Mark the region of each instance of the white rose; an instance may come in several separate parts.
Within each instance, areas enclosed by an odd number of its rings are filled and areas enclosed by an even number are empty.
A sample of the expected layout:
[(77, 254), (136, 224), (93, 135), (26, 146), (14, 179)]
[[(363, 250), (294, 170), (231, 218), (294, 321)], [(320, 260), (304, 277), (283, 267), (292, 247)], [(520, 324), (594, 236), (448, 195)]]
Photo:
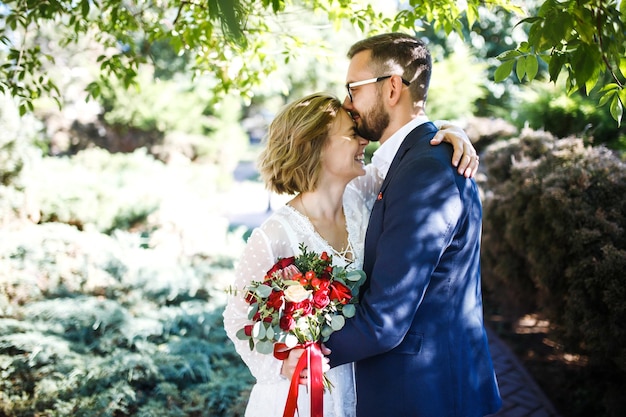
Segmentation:
[(302, 285), (298, 284), (287, 286), (289, 287), (285, 289), (284, 294), (286, 300), (292, 302), (297, 303), (309, 298), (312, 292), (311, 290), (306, 290)]

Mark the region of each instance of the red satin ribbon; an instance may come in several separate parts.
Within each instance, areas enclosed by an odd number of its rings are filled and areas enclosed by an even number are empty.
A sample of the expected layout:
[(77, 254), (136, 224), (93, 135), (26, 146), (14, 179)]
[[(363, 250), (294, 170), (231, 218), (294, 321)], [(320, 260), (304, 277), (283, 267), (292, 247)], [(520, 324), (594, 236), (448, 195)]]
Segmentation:
[[(299, 391), (299, 376), (301, 371), (308, 366), (309, 370), (309, 387), (311, 411), (311, 417), (323, 417), (323, 391), (324, 393), (323, 380), (322, 361), (323, 357), (319, 343), (309, 342), (302, 345), (298, 345), (294, 348), (303, 348), (305, 351), (300, 358), (297, 365), (291, 380), (289, 391), (283, 415), (283, 417), (294, 417), (297, 410), (297, 403)], [(274, 356), (281, 360), (285, 359), (289, 356), (285, 345), (277, 343), (274, 350)]]

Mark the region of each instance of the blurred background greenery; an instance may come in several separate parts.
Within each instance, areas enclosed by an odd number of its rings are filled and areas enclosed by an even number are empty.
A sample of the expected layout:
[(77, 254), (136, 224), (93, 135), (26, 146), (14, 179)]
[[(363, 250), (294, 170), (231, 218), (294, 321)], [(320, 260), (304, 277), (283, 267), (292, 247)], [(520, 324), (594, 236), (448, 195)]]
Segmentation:
[[(250, 230), (284, 199), (265, 192), (253, 168), (267, 124), (282, 105), (305, 94), (323, 89), (343, 98), (348, 47), (367, 33), (392, 29), (402, 15), (427, 39), (435, 62), (428, 104), (430, 119), (448, 119), (464, 128), (483, 157), (478, 180), (484, 200), (484, 282), (488, 322), (514, 347), (563, 416), (618, 416), (626, 406), (622, 394), (626, 388), (626, 280), (625, 127), (617, 123), (609, 105), (600, 105), (602, 88), (583, 91), (563, 76), (551, 84), (548, 64), (540, 63), (535, 81), (523, 83), (514, 76), (493, 82), (502, 52), (513, 50), (529, 35), (519, 16), (502, 8), (481, 8), (470, 32), (438, 15), (412, 22), (403, 12), (421, 10), (422, 2), (261, 1), (247, 28), (234, 26), (225, 11), (247, 2), (212, 1), (186, 14), (164, 2), (100, 2), (103, 15), (95, 15), (94, 2), (0, 1), (2, 71), (13, 65), (14, 45), (38, 48), (39, 54), (22, 61), (24, 81), (0, 83), (0, 401), (0, 416), (209, 416), (242, 416), (251, 377), (223, 333), (221, 314), (235, 263)], [(158, 11), (177, 23), (195, 17), (201, 8), (207, 21), (183, 26), (196, 36), (154, 40), (148, 31), (127, 29)], [(81, 11), (83, 17), (35, 20), (60, 7)], [(518, 331), (520, 320), (530, 317), (547, 324), (530, 335)], [(203, 60), (183, 52), (182, 38), (204, 53)], [(12, 21), (15, 10), (24, 10), (27, 30)], [(99, 21), (109, 33), (94, 32), (87, 22)], [(621, 1), (601, 3), (618, 14)], [(523, 338), (537, 337), (546, 354)], [(609, 85), (611, 73), (601, 74), (599, 85)], [(541, 3), (525, 2), (526, 10), (538, 11)]]

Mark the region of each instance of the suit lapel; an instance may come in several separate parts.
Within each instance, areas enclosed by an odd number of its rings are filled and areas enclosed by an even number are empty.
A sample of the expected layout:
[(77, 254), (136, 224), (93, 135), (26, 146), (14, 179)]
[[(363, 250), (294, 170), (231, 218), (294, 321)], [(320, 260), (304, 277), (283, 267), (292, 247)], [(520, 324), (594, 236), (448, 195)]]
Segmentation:
[(384, 192), (390, 182), (397, 171), (397, 168), (400, 162), (405, 155), (425, 134), (431, 130), (436, 130), (436, 128), (432, 122), (426, 122), (419, 126), (409, 133), (402, 143), (400, 147), (396, 153), (385, 178), (382, 183), (380, 191), (377, 198), (378, 200), (382, 199)]

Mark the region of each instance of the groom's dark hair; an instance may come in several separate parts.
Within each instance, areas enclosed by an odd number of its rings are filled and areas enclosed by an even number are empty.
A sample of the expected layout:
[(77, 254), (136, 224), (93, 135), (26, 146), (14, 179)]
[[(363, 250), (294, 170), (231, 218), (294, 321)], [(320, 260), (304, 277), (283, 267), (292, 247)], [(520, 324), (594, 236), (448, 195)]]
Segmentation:
[(424, 41), (408, 34), (400, 33), (387, 33), (370, 37), (357, 42), (349, 49), (347, 56), (350, 60), (358, 53), (367, 50), (371, 51), (371, 68), (375, 76), (398, 75), (410, 82), (409, 90), (413, 101), (426, 101), (432, 69), (431, 55)]

